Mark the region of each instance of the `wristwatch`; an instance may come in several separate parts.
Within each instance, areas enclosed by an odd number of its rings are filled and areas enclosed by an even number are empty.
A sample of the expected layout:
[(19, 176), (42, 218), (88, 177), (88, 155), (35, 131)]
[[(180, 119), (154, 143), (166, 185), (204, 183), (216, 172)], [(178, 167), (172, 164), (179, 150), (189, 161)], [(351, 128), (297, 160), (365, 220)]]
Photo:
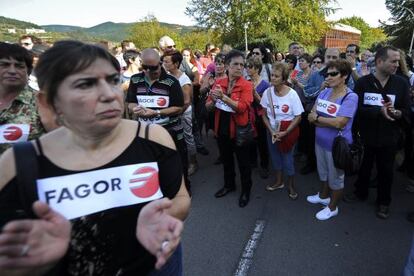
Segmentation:
[(161, 117), (161, 113), (159, 109), (157, 109), (156, 112), (157, 113), (156, 117), (159, 118)]

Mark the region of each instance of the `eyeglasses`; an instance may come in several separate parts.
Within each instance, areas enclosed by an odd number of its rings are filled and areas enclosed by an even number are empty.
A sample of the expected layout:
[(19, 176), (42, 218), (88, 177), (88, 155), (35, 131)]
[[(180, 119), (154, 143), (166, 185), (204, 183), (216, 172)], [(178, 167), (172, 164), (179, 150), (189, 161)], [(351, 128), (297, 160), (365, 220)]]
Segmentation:
[(319, 61), (313, 61), (313, 64), (321, 64), (323, 62)]
[(176, 47), (176, 45), (169, 45), (171, 46), (168, 46), (165, 48), (172, 49)]
[(261, 55), (261, 53), (259, 52), (252, 52), (253, 55)]
[(147, 65), (143, 64), (142, 67), (143, 70), (156, 71), (158, 70), (160, 65), (159, 64), (157, 65)]
[(331, 72), (327, 72), (325, 75), (325, 77), (329, 77), (328, 76), (334, 77), (340, 74), (340, 72), (338, 71), (335, 71)]

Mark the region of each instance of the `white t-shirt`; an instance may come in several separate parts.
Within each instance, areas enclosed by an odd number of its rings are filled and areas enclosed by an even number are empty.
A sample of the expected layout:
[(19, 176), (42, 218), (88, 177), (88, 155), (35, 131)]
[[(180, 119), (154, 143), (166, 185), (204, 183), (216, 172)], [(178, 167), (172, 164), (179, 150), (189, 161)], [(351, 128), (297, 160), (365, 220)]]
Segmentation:
[[(271, 86), (264, 92), (260, 103), (262, 107), (266, 109), (266, 113), (270, 123), (272, 127), (278, 126), (277, 122), (282, 121), (290, 121), (294, 119), (294, 117), (300, 115), (304, 110), (299, 97), (296, 91), (292, 89), (283, 97), (277, 96), (274, 91), (274, 86)], [(271, 107), (271, 104), (269, 100), (269, 96), (270, 94), (273, 103), (273, 107)], [(271, 108), (275, 109), (274, 110), (276, 119), (274, 117)]]
[[(178, 79), (179, 82), (181, 87), (185, 86), (186, 85), (192, 85), (192, 83), (189, 77), (184, 73), (182, 73), (180, 77)], [(192, 105), (188, 105), (190, 106), (184, 111), (187, 112), (193, 111), (192, 110)]]

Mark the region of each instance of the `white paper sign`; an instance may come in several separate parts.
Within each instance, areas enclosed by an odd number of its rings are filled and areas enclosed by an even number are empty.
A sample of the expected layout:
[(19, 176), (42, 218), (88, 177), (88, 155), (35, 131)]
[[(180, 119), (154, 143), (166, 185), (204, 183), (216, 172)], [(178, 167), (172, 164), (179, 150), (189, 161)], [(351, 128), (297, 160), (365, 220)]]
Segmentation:
[(235, 113), (235, 111), (228, 105), (222, 101), (223, 100), (218, 99), (215, 104), (215, 107), (219, 109), (224, 111), (229, 112)]
[(169, 106), (169, 96), (162, 96), (150, 95), (152, 96), (144, 95), (137, 95), (137, 99), (138, 105), (148, 108), (165, 108)]
[(28, 124), (7, 124), (3, 125), (0, 125), (0, 144), (11, 143), (23, 142), (28, 141), (28, 139), (30, 132), (30, 125)]
[(156, 162), (146, 163), (122, 166), (111, 168), (79, 173), (63, 176), (46, 178), (37, 180), (37, 190), (40, 201), (44, 202), (60, 213), (68, 219), (72, 219), (113, 208), (124, 206), (128, 206), (155, 200), (163, 197), (159, 184), (158, 167)]
[(321, 99), (318, 99), (317, 102), (317, 107), (316, 109), (317, 111), (332, 117), (336, 117), (337, 113), (341, 106), (341, 105), (325, 100)]
[[(365, 105), (378, 106), (382, 107), (383, 105), (383, 99), (381, 94), (375, 93), (366, 93), (368, 92), (364, 93), (364, 102), (363, 102)], [(395, 95), (389, 94), (386, 95), (390, 98), (393, 105), (395, 104)]]

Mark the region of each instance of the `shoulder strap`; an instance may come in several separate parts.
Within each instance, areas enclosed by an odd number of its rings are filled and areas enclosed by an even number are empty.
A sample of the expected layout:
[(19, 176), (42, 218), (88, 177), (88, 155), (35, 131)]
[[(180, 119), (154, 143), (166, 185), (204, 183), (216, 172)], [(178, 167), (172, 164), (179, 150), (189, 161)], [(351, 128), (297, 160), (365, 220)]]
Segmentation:
[(267, 92), (268, 99), (270, 103), (271, 107), (271, 111), (275, 121), (276, 119), (276, 114), (275, 116), (274, 106), (272, 98), (272, 90), (275, 88), (271, 87), (273, 88), (270, 88)]
[(38, 137), (37, 139), (36, 137), (35, 142), (40, 156), (43, 156), (43, 151), (42, 146)]
[(35, 217), (35, 216), (32, 210), (32, 206), (33, 202), (37, 200), (36, 195), (37, 195), (36, 186), (36, 180), (38, 177), (38, 164), (37, 155), (36, 151), (31, 142), (24, 142), (22, 143), (18, 143), (13, 146), (15, 157), (16, 173), (16, 177), (18, 185), (19, 196), (25, 210), (29, 215)]
[[(384, 101), (388, 101), (387, 91), (385, 89), (377, 78), (372, 74), (372, 77), (374, 82), (374, 86), (379, 90)], [(391, 76), (390, 77), (391, 79)]]
[(271, 75), (270, 70), (268, 64), (264, 64), (264, 66), (265, 66), (268, 77), (269, 83), (271, 79)]
[(348, 92), (350, 93), (346, 93), (341, 100), (341, 105), (342, 105), (345, 99), (348, 95), (352, 93), (353, 92)]
[(139, 135), (141, 127), (141, 121), (138, 121), (137, 134), (136, 133), (137, 137), (139, 137)]
[(144, 136), (147, 141), (149, 138), (149, 132), (150, 124), (146, 124), (145, 129), (145, 136)]

